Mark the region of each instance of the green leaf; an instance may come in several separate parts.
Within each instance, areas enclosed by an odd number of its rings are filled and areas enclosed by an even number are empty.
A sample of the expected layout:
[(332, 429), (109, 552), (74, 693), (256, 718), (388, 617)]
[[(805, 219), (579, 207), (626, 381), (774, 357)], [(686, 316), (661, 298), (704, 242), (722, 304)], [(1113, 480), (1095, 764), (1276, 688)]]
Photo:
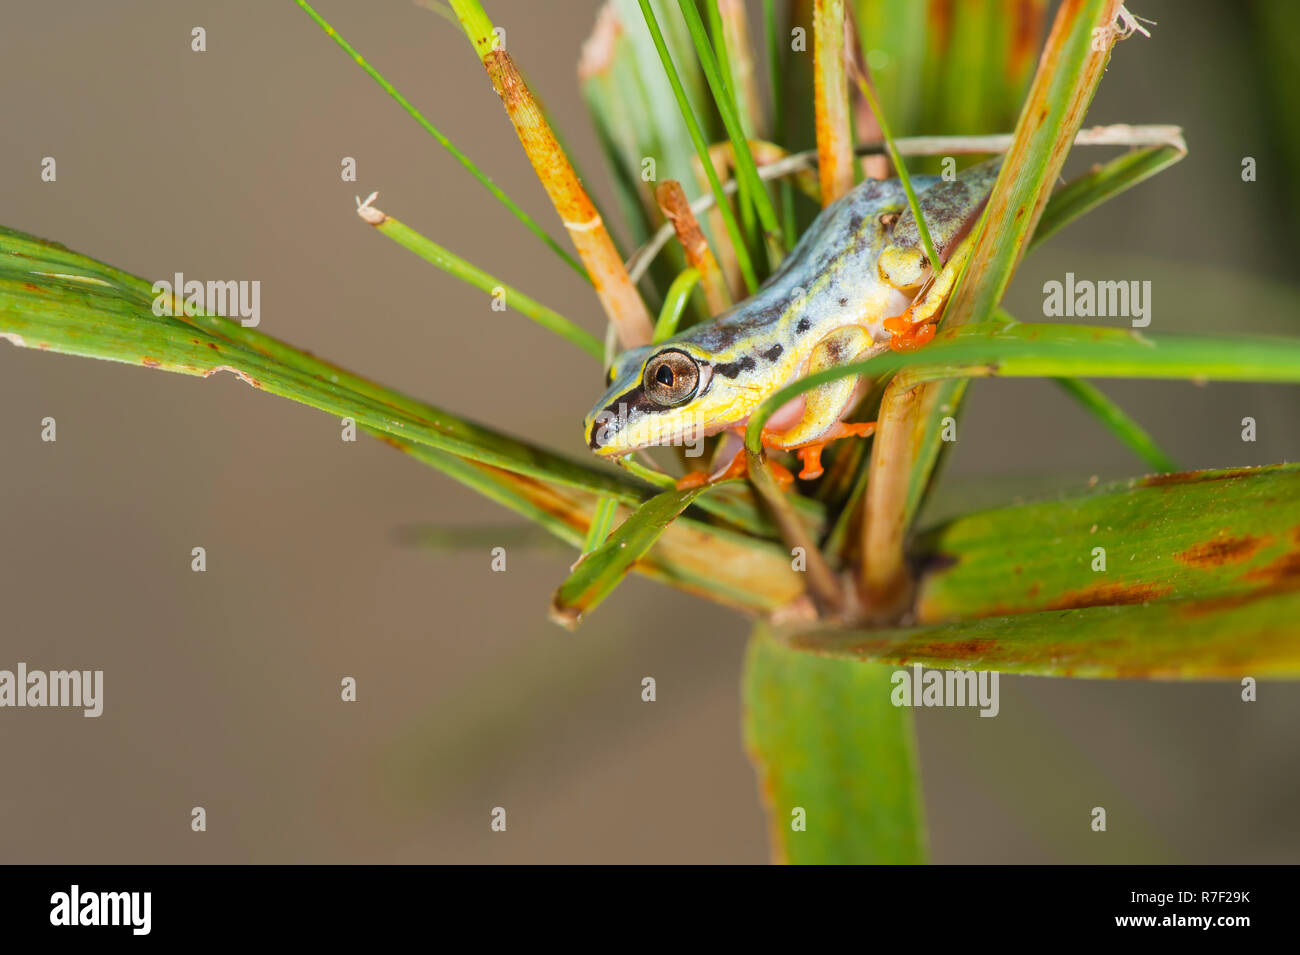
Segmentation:
[[(612, 6), (621, 27), (619, 37), (627, 43), (614, 50), (612, 64), (622, 83), (618, 104), (632, 124), (637, 146), (624, 154), (627, 171), (633, 178), (633, 189), (648, 189), (641, 177), (643, 157), (657, 157), (657, 179), (673, 178), (681, 181), (689, 198), (694, 199), (701, 194), (693, 173), (692, 158), (695, 154), (671, 80), (664, 70), (659, 49), (646, 23), (638, 0), (613, 0)], [(692, 42), (678, 16), (665, 15), (671, 10), (671, 0), (651, 0), (664, 45), (676, 67), (683, 97), (701, 123), (703, 138), (712, 143), (719, 129), (716, 115), (711, 111), (709, 92), (692, 52)]]
[(952, 133), (974, 133), (996, 129), (1013, 120), (1022, 101), (1024, 88), (1035, 62), (1036, 42), (1041, 33), (1043, 0), (1009, 4), (1000, 0), (969, 0), (949, 7), (949, 22), (936, 31), (929, 66), (938, 73), (929, 84), (929, 106), (932, 124), (937, 115), (942, 125), (931, 126)]
[[(975, 134), (1000, 132), (1014, 123), (1036, 60), (1047, 0), (965, 0), (958, 4), (919, 3), (914, 0), (853, 0), (859, 40), (880, 102), (899, 135), (910, 136), (928, 132)], [(939, 156), (914, 162), (913, 172), (939, 172)]]
[(765, 399), (748, 420), (745, 437), (747, 450), (759, 454), (761, 431), (768, 418), (781, 406), (815, 387), (846, 377), (877, 377), (899, 371), (905, 387), (948, 379), (983, 377), (1048, 377), (1193, 378), (1198, 380), (1300, 382), (1300, 339), (1234, 336), (1146, 335), (1129, 329), (1045, 323), (990, 322), (941, 331), (925, 349), (910, 353), (886, 352), (871, 358), (820, 371), (790, 383)]
[[(0, 336), (20, 346), (129, 363), (204, 377), (224, 370), (258, 389), (355, 421), (362, 428), (541, 525), (580, 549), (600, 497), (610, 495), (626, 505), (640, 505), (649, 490), (624, 474), (602, 471), (475, 423), (361, 377), (228, 318), (205, 315), (154, 315), (154, 294), (148, 282), (51, 243), (0, 226)], [(804, 588), (781, 547), (683, 518), (640, 569), (674, 585), (744, 609), (771, 611), (796, 598)], [(756, 518), (752, 498), (730, 498), (736, 513)]]
[[(667, 528), (651, 550), (632, 569), (652, 579), (744, 611), (770, 613), (799, 598), (805, 583), (791, 568), (788, 554), (781, 548), (680, 516)], [(582, 548), (602, 498), (596, 494), (549, 483), (469, 461), (427, 447), (380, 436), (383, 440), (542, 527), (575, 548)]]
[(870, 661), (898, 666), (921, 664), (931, 668), (985, 670), (1028, 675), (1086, 678), (1162, 680), (1238, 679), (1247, 676), (1275, 679), (1300, 677), (1300, 638), (1295, 625), (1300, 616), (1300, 591), (1275, 594), (1262, 593), (1020, 614), (894, 630), (842, 630), (826, 627), (781, 633), (780, 640), (792, 650), (840, 660)]
[(703, 486), (689, 489), (665, 491), (643, 504), (601, 545), (581, 558), (570, 575), (554, 594), (551, 607), (552, 620), (573, 629), (585, 614), (600, 604), (624, 578), (635, 563), (647, 553), (667, 528), (707, 487)]
[(918, 538), (913, 556), (922, 573), (914, 614), (923, 626), (885, 631), (841, 630), (825, 627), (785, 631), (780, 638), (793, 649), (843, 659), (1054, 676), (1159, 679), (1300, 677), (1300, 464), (1161, 475), (1105, 487), (1064, 499), (1009, 507), (960, 517)]
[[(816, 145), (815, 112), (813, 105), (815, 97), (815, 78), (813, 46), (815, 35), (814, 0), (789, 0), (777, 32), (776, 42), (781, 54), (780, 67), (776, 77), (776, 89), (781, 105), (779, 112), (781, 122), (773, 126), (772, 139), (791, 153), (810, 151), (815, 155)], [(786, 231), (795, 240), (811, 223), (820, 211), (820, 203), (806, 200), (796, 189), (784, 189), (782, 218), (787, 222)], [(803, 41), (796, 49), (794, 30), (801, 30)]]
[(896, 146), (884, 113), (876, 99), (869, 82), (863, 75), (859, 74), (856, 78), (857, 86), (874, 115), (882, 137), (900, 183), (906, 195), (908, 206), (914, 219), (927, 257), (932, 266), (933, 274), (938, 275), (942, 268), (942, 263), (932, 241), (926, 220), (920, 209), (918, 200), (905, 164)]
[[(912, 863), (925, 862), (925, 833), (912, 712), (891, 703), (890, 669), (871, 665), (849, 665), (794, 651), (771, 638), (766, 627), (759, 627), (750, 640), (743, 679), (746, 742), (768, 813), (772, 852), (776, 861), (813, 864)], [(801, 811), (804, 829), (796, 829)]]
[(611, 497), (603, 497), (599, 500), (582, 547), (582, 556), (587, 555), (596, 550), (607, 538), (617, 513), (618, 501)]
[[(342, 416), (351, 416), (373, 432), (439, 449), (467, 459), (560, 485), (611, 495), (626, 504), (639, 504), (648, 495), (646, 486), (619, 473), (596, 468), (459, 417), (446, 410), (391, 390), (222, 316), (154, 316), (152, 309), (154, 295), (150, 283), (53, 243), (0, 226), (0, 333), (17, 345), (134, 364), (205, 377), (221, 370), (235, 374), (251, 386)], [(735, 487), (702, 500), (699, 506), (735, 527), (775, 540), (779, 533), (747, 488)], [(801, 508), (806, 518), (820, 526), (822, 511), (813, 501)]]
[[(1300, 587), (1300, 464), (1162, 475), (1108, 485), (1081, 494), (963, 516), (921, 535), (914, 549), (923, 568), (916, 606), (917, 618), (925, 623), (1045, 610), (1142, 603), (1175, 598), (1205, 598)], [(1287, 623), (1285, 631), (1300, 636), (1300, 620)], [(1105, 570), (1099, 571), (1097, 547), (1104, 550)]]
[[(926, 72), (924, 60), (927, 34), (933, 33), (928, 22), (928, 5), (904, 0), (854, 0), (853, 4), (859, 43), (871, 81), (880, 103), (901, 134), (915, 134), (921, 128), (920, 109), (923, 87), (932, 81), (933, 74)], [(930, 127), (947, 131), (947, 123)]]
[(154, 315), (151, 283), (35, 237), (0, 226), (0, 333), (20, 346), (129, 363), (203, 377), (225, 370), (253, 387), (339, 416), (352, 416), (360, 426), (502, 468), (575, 487), (615, 494), (626, 500), (640, 500), (641, 488), (623, 476), (604, 472), (456, 416), (447, 411), (393, 391), (220, 315), (184, 315), (178, 300), (173, 304), (178, 316)]

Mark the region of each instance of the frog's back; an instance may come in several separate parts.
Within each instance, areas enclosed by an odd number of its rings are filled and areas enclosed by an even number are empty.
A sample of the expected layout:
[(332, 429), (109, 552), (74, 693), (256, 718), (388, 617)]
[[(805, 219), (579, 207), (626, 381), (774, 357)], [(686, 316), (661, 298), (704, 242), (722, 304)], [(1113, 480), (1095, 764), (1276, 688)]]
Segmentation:
[[(896, 292), (881, 281), (875, 264), (891, 233), (881, 218), (901, 213), (906, 209), (906, 195), (897, 180), (866, 181), (822, 211), (773, 275), (750, 297), (708, 322), (684, 332), (677, 340), (694, 343), (705, 351), (722, 356), (747, 343), (759, 351), (769, 351), (789, 325), (789, 335), (815, 341), (835, 327), (874, 315)], [(921, 191), (938, 181), (936, 177), (915, 177), (913, 186)]]

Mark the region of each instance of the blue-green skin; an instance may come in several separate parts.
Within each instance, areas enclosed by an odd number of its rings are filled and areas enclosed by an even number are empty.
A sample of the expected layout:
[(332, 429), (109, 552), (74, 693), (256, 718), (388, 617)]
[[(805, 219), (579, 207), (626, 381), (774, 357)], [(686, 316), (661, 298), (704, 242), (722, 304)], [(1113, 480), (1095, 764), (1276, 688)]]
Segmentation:
[[(740, 427), (769, 395), (805, 374), (815, 349), (828, 335), (849, 325), (865, 330), (866, 351), (842, 357), (846, 362), (887, 349), (890, 336), (881, 323), (905, 311), (931, 272), (899, 180), (866, 181), (822, 211), (778, 269), (754, 295), (714, 319), (664, 341), (624, 352), (612, 365), (609, 389), (585, 419), (587, 445), (599, 455), (618, 456), (649, 445), (683, 443), (730, 428)], [(995, 160), (964, 171), (955, 182), (927, 176), (912, 179), (926, 223), (943, 260), (947, 261), (984, 205), (1001, 161)], [(682, 351), (694, 358), (700, 370), (699, 384), (689, 401), (665, 409), (647, 398), (642, 384), (646, 361), (668, 348)], [(834, 419), (812, 423), (814, 437), (835, 425)], [(808, 427), (802, 428), (801, 441), (809, 436)]]

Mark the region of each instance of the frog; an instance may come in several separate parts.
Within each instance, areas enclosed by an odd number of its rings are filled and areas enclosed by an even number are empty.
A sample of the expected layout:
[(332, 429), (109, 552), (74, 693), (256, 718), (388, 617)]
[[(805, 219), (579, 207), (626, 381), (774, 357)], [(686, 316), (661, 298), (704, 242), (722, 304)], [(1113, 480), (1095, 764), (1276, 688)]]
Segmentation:
[[(710, 320), (663, 340), (624, 351), (608, 368), (605, 392), (583, 421), (588, 449), (602, 457), (619, 458), (653, 445), (696, 445), (706, 436), (723, 434), (708, 470), (692, 471), (677, 483), (680, 489), (746, 476), (743, 432), (752, 414), (774, 393), (794, 381), (821, 370), (873, 357), (888, 349), (911, 352), (934, 337), (938, 316), (973, 246), (973, 228), (985, 206), (1002, 163), (999, 156), (961, 172), (954, 178), (920, 176), (910, 179), (941, 267), (933, 269), (900, 179), (865, 180), (822, 210), (779, 266), (751, 296)], [(764, 449), (795, 452), (801, 463), (800, 479), (814, 480), (823, 474), (821, 452), (831, 441), (872, 435), (876, 423), (847, 421), (869, 382), (847, 376), (812, 389), (778, 408), (764, 424), (762, 442)], [(792, 473), (774, 461), (768, 463), (783, 486), (794, 482)]]

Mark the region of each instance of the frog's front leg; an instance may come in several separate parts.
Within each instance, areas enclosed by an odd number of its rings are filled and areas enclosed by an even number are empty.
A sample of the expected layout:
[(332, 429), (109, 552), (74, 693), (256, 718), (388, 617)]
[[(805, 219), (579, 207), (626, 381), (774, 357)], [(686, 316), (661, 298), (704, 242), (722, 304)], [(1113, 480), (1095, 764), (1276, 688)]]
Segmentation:
[(935, 334), (938, 313), (946, 301), (973, 248), (973, 242), (969, 238), (963, 240), (933, 281), (924, 286), (913, 302), (900, 315), (885, 319), (882, 324), (885, 329), (891, 333), (890, 349), (901, 352), (912, 351), (929, 342)]
[(973, 245), (973, 226), (988, 199), (1001, 165), (1000, 157), (968, 169), (956, 180), (939, 183), (924, 191), (919, 198), (918, 205), (927, 225), (942, 266), (937, 274), (933, 273), (921, 239), (917, 222), (910, 209), (900, 215), (893, 227), (890, 241), (878, 258), (879, 277), (889, 285), (903, 291), (917, 290), (913, 302), (901, 315), (886, 319), (883, 324), (892, 336), (889, 347), (896, 351), (912, 351), (933, 338), (938, 314), (970, 256)]
[[(846, 377), (815, 387), (805, 394), (803, 413), (796, 425), (782, 431), (764, 429), (762, 440), (765, 447), (797, 451), (803, 463), (799, 476), (804, 479), (815, 479), (823, 473), (820, 456), (825, 446), (832, 441), (851, 436), (867, 437), (874, 431), (875, 423), (844, 423), (839, 418), (850, 410), (855, 398), (860, 379), (856, 377)], [(865, 329), (858, 326), (846, 326), (833, 331), (822, 339), (811, 352), (807, 372), (811, 374), (855, 361), (873, 349), (875, 343)]]

